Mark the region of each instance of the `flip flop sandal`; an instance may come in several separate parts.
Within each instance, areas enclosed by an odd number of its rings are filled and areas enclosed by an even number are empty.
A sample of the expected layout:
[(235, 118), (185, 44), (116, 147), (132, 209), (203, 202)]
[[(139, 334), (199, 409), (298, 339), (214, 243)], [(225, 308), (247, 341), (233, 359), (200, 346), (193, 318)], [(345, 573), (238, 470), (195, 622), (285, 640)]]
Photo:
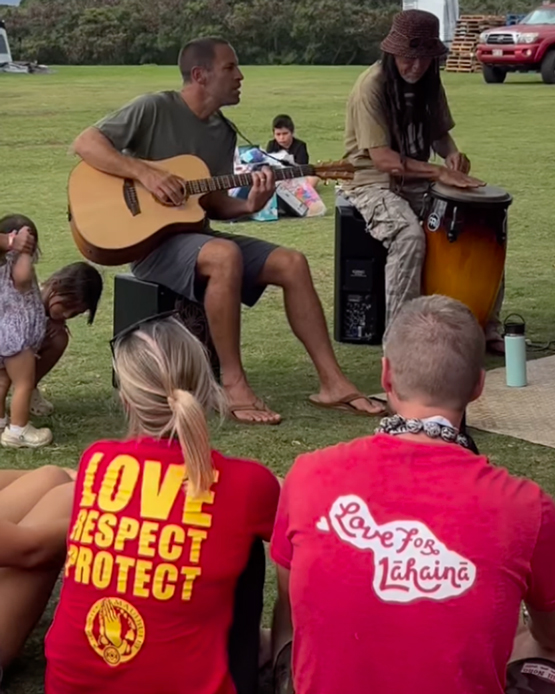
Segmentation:
[(257, 425), (276, 426), (280, 424), (282, 420), (276, 421), (268, 421), (248, 420), (237, 417), (236, 413), (239, 412), (249, 411), (254, 412), (263, 412), (272, 413), (266, 405), (255, 403), (243, 405), (237, 405), (229, 407), (229, 418), (236, 422), (245, 425)]
[[(359, 392), (349, 394), (338, 400), (330, 403), (325, 403), (318, 400), (313, 396), (309, 396), (308, 400), (311, 405), (322, 409), (346, 412), (356, 416), (371, 417), (382, 417), (388, 413), (387, 403), (380, 399), (367, 396)], [(371, 404), (378, 403), (383, 405), (382, 410), (375, 412), (369, 412), (357, 409), (352, 403), (359, 399), (365, 399)]]

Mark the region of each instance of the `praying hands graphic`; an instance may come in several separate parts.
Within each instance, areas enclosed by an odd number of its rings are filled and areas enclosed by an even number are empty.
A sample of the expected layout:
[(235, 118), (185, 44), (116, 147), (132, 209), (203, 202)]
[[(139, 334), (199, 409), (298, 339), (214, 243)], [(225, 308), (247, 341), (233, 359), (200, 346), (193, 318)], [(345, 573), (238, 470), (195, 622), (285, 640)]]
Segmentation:
[(118, 613), (110, 601), (104, 599), (99, 614), (99, 628), (100, 634), (99, 643), (106, 646), (111, 645), (116, 648), (121, 655), (127, 655), (131, 650), (131, 645), (135, 640), (135, 632), (133, 628), (129, 628), (123, 638), (122, 636), (123, 630), (122, 615)]

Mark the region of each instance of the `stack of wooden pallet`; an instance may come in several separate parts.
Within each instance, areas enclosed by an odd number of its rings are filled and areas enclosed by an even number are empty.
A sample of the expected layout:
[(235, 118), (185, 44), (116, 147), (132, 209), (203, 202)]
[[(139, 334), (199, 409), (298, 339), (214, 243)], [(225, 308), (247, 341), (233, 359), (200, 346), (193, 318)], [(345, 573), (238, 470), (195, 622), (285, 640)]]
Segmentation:
[(475, 53), (480, 34), (484, 31), (494, 27), (505, 25), (505, 18), (500, 16), (474, 15), (462, 15), (457, 22), (455, 34), (450, 50), (445, 69), (448, 72), (480, 72), (481, 66), (475, 57)]

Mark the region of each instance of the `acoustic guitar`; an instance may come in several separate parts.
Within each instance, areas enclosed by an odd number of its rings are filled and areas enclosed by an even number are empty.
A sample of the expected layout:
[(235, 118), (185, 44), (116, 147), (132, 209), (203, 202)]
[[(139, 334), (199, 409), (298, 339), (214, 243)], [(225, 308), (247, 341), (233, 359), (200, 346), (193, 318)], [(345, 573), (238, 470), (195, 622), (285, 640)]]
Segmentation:
[[(137, 260), (149, 253), (168, 235), (202, 229), (206, 213), (199, 203), (200, 198), (207, 193), (252, 185), (252, 174), (248, 173), (212, 177), (205, 163), (195, 156), (185, 155), (149, 163), (174, 174), (183, 180), (186, 201), (180, 206), (164, 204), (136, 181), (105, 174), (82, 161), (72, 171), (68, 184), (70, 226), (77, 248), (88, 260), (101, 265), (119, 265)], [(315, 175), (324, 180), (351, 179), (354, 172), (353, 166), (344, 160), (316, 165), (296, 166), (273, 169), (277, 181)]]

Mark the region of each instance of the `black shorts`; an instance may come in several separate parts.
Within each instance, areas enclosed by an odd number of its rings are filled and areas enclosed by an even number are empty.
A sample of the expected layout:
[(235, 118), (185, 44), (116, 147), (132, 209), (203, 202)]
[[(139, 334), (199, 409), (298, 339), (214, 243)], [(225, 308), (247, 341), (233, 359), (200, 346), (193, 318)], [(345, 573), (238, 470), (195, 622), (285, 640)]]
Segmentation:
[(555, 694), (555, 662), (541, 658), (529, 658), (513, 662), (508, 665), (507, 674), (506, 694)]

